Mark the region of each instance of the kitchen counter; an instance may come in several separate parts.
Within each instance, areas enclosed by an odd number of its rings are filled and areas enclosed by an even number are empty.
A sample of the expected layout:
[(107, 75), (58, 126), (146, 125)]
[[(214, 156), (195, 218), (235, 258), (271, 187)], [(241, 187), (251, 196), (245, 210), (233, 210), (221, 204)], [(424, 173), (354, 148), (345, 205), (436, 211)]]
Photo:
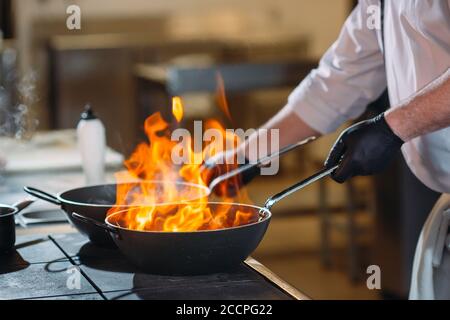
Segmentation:
[[(257, 261), (249, 258), (232, 272), (190, 277), (174, 277), (146, 274), (141, 272), (125, 260), (117, 250), (96, 247), (80, 234), (67, 222), (61, 209), (57, 206), (38, 200), (22, 212), (25, 217), (45, 215), (51, 212), (58, 219), (52, 223), (45, 222), (26, 223), (24, 227), (17, 225), (16, 229), (17, 239), (14, 254), (0, 256), (0, 299), (69, 299), (96, 300), (119, 299), (308, 299), (308, 297), (281, 279)], [(51, 169), (53, 170), (38, 170), (31, 172), (3, 172), (4, 176), (0, 180), (0, 202), (10, 204), (29, 196), (23, 192), (23, 185), (35, 186), (52, 193), (84, 185), (84, 177), (81, 171), (75, 168)], [(113, 181), (111, 170), (107, 172), (107, 181)]]
[(127, 262), (116, 249), (98, 247), (92, 244), (79, 233), (66, 233), (45, 236), (33, 235), (19, 236), (16, 242), (16, 251), (8, 255), (0, 256), (0, 299), (39, 299), (78, 300), (148, 300), (173, 299), (177, 300), (188, 299), (272, 299), (277, 300), (308, 299), (308, 297), (282, 280), (254, 259), (249, 258), (232, 272), (207, 275), (191, 276), (163, 276), (143, 273)]

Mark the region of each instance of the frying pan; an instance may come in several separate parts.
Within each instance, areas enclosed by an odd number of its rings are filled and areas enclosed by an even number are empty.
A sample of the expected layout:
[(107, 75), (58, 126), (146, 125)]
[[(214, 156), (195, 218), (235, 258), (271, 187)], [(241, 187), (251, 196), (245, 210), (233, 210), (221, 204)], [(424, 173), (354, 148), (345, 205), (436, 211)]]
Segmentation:
[(0, 255), (13, 249), (15, 242), (16, 238), (15, 233), (15, 215), (30, 205), (34, 201), (27, 199), (11, 206), (2, 204), (0, 204)]
[[(45, 201), (58, 205), (63, 209), (71, 223), (77, 228), (79, 232), (87, 236), (91, 242), (103, 246), (110, 246), (114, 245), (109, 234), (102, 229), (92, 225), (82, 223), (78, 220), (72, 218), (71, 212), (77, 212), (98, 221), (104, 221), (108, 211), (113, 208), (125, 209), (131, 205), (115, 205), (116, 199), (116, 191), (119, 186), (124, 184), (113, 184), (108, 184), (88, 186), (68, 190), (55, 195), (46, 192), (33, 187), (26, 186), (24, 189), (27, 193)], [(209, 189), (202, 185), (185, 182), (175, 182), (150, 180), (143, 182), (131, 182), (125, 184), (136, 184), (136, 188), (140, 188), (141, 183), (153, 184), (157, 188), (161, 188), (170, 183), (171, 186), (175, 185), (180, 192), (186, 195), (186, 200), (193, 200), (201, 198), (209, 194)], [(162, 198), (159, 202), (163, 202)]]
[[(103, 246), (110, 246), (114, 245), (109, 235), (104, 229), (92, 224), (81, 223), (79, 220), (73, 219), (71, 213), (76, 212), (86, 217), (91, 218), (99, 222), (103, 223), (106, 217), (108, 211), (112, 208), (125, 209), (130, 206), (124, 205), (115, 205), (116, 199), (116, 191), (120, 184), (104, 184), (71, 189), (54, 195), (36, 188), (27, 186), (23, 188), (27, 193), (45, 201), (58, 205), (63, 209), (69, 220), (80, 232), (88, 237), (91, 242)], [(143, 183), (152, 183), (157, 188), (163, 188), (168, 184), (175, 186), (182, 195), (185, 201), (194, 201), (210, 195), (213, 189), (222, 182), (243, 172), (290, 151), (315, 139), (316, 138), (312, 137), (288, 146), (263, 158), (256, 162), (247, 164), (218, 177), (211, 182), (208, 187), (202, 185), (180, 181), (174, 182), (159, 180), (146, 181)], [(135, 184), (138, 189), (142, 181), (130, 182)], [(157, 200), (156, 204), (168, 201), (162, 198)]]
[[(127, 259), (145, 272), (159, 274), (182, 275), (190, 275), (212, 273), (229, 270), (237, 266), (249, 256), (256, 248), (262, 239), (267, 229), (272, 215), (270, 210), (272, 206), (285, 197), (330, 174), (336, 167), (328, 169), (324, 169), (310, 177), (288, 188), (268, 199), (263, 207), (259, 207), (245, 204), (229, 203), (230, 209), (236, 211), (243, 208), (253, 213), (257, 220), (251, 223), (234, 227), (214, 230), (205, 230), (185, 232), (140, 231), (126, 228), (123, 222), (127, 211), (120, 211), (108, 216), (103, 223), (76, 213), (72, 213), (73, 217), (90, 225), (94, 225), (108, 232), (119, 249)], [(207, 202), (212, 212), (219, 206), (225, 203), (213, 202)], [(180, 203), (176, 206), (185, 206), (186, 204)]]

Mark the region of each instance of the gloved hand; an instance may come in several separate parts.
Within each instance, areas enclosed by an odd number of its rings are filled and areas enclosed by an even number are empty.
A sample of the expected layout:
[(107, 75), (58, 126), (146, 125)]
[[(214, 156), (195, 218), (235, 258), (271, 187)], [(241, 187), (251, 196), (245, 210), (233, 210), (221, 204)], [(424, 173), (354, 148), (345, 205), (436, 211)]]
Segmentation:
[[(206, 183), (208, 185), (216, 178), (250, 162), (246, 158), (244, 164), (226, 164), (225, 159), (236, 156), (230, 152), (223, 152), (207, 160), (204, 164), (206, 169), (203, 175), (203, 179)], [(234, 197), (240, 188), (249, 183), (252, 179), (261, 174), (261, 167), (256, 166), (247, 170), (236, 176), (230, 178), (222, 182), (214, 188), (214, 193), (219, 196), (224, 197), (222, 196)], [(236, 163), (237, 161), (232, 162)]]
[(334, 180), (341, 183), (354, 176), (363, 175), (371, 175), (382, 171), (394, 157), (404, 142), (397, 136), (393, 132), (384, 118), (384, 114), (381, 114), (376, 117), (356, 124), (343, 131), (333, 146), (325, 163), (327, 169), (339, 164), (338, 168), (330, 175)]

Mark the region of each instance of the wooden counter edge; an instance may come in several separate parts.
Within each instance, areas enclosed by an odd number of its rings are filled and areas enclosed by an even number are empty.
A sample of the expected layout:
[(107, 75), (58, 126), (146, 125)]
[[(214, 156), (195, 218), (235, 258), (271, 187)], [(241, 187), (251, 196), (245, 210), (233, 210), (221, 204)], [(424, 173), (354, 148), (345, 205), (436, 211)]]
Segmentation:
[(282, 279), (269, 269), (259, 262), (253, 258), (250, 257), (245, 260), (245, 264), (260, 274), (270, 282), (282, 289), (286, 293), (294, 298), (298, 300), (311, 300), (311, 298), (294, 287)]

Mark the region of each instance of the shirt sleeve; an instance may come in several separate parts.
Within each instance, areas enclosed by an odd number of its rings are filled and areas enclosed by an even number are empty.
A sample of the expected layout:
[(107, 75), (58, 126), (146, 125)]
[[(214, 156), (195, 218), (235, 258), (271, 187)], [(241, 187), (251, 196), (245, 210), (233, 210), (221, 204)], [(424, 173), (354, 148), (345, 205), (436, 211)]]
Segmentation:
[(386, 87), (386, 81), (383, 55), (380, 47), (379, 38), (380, 34), (377, 29), (368, 27), (368, 4), (361, 0), (347, 19), (336, 42), (330, 47), (321, 59), (318, 67), (310, 72), (310, 73), (289, 96), (287, 106), (304, 121), (314, 129), (324, 134), (334, 131), (347, 120), (356, 118), (362, 114), (369, 103), (377, 98)]

